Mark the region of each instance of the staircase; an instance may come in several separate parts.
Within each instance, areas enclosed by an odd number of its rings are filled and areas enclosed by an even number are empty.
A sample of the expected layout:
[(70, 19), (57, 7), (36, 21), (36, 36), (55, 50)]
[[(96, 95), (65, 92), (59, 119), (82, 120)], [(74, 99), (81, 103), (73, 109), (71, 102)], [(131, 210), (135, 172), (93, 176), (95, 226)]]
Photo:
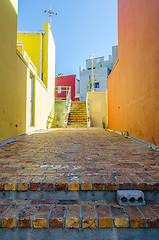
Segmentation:
[(69, 115), (67, 127), (71, 127), (69, 128), (76, 127), (74, 128), (79, 127), (83, 127), (87, 128), (87, 117), (86, 106), (86, 102), (84, 101), (75, 101), (73, 102), (72, 102), (71, 106), (71, 110)]

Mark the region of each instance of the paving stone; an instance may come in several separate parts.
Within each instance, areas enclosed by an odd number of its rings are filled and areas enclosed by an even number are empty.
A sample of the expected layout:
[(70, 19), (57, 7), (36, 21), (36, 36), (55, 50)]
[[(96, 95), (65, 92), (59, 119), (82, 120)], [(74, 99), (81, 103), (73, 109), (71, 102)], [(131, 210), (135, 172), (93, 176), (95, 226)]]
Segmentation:
[(79, 221), (80, 215), (80, 207), (78, 206), (69, 206), (68, 205), (66, 214), (65, 227), (68, 228), (79, 228), (80, 220)]
[(96, 228), (96, 218), (94, 206), (82, 206), (82, 228)]
[(3, 191), (4, 187), (4, 184), (7, 179), (7, 177), (0, 177), (0, 191)]
[(116, 201), (118, 200), (106, 200), (106, 204), (116, 206), (114, 205), (119, 206), (118, 202)]
[(105, 205), (105, 200), (88, 200), (84, 201), (82, 200), (80, 201), (81, 205)]
[(86, 191), (94, 189), (92, 187), (92, 181), (91, 176), (81, 176), (81, 190)]
[(157, 201), (151, 200), (147, 200), (146, 203), (146, 205), (150, 205), (151, 206), (155, 205), (159, 205), (159, 203)]
[(155, 191), (155, 185), (156, 185), (154, 181), (152, 179), (147, 176), (139, 175), (140, 179), (143, 181), (144, 185), (144, 190), (149, 191)]
[(31, 180), (30, 185), (30, 191), (40, 191), (41, 190), (42, 182), (44, 179), (44, 177), (42, 176), (36, 176)]
[(110, 210), (108, 206), (99, 206), (99, 204), (96, 208), (98, 217), (98, 224), (99, 228), (111, 228), (112, 226), (112, 216)]
[(22, 228), (31, 228), (31, 221), (36, 210), (37, 210), (37, 206), (33, 205), (28, 205), (24, 207), (20, 213), (17, 218), (17, 227)]
[[(26, 176), (30, 177), (39, 176), (57, 176), (60, 174), (71, 176), (71, 175), (80, 176), (105, 176), (107, 185), (107, 190), (112, 191), (116, 191), (118, 187), (117, 182), (114, 177), (117, 176), (127, 177), (131, 182), (132, 190), (143, 190), (142, 187), (141, 175), (147, 178), (143, 180), (146, 189), (148, 190), (155, 191), (155, 189), (159, 189), (159, 181), (158, 177), (159, 167), (159, 152), (150, 150), (150, 149), (130, 139), (126, 139), (117, 134), (100, 129), (94, 129), (60, 129), (56, 131), (49, 130), (42, 133), (44, 134), (34, 134), (7, 145), (0, 147), (1, 152), (0, 173), (0, 190), (3, 191), (3, 184), (6, 179), (1, 179), (6, 177), (10, 178), (16, 176), (20, 178)], [(97, 183), (93, 185), (94, 190), (103, 185), (98, 185), (99, 180), (92, 180)], [(16, 186), (13, 180), (10, 184), (9, 189), (14, 190)], [(86, 189), (90, 190), (92, 181), (84, 180), (88, 185)], [(27, 181), (22, 188), (23, 191), (27, 190)], [(52, 191), (52, 184), (44, 189)], [(43, 165), (49, 165), (54, 167), (40, 168)], [(17, 188), (21, 191), (20, 186), (20, 181), (17, 182)], [(72, 191), (70, 184), (67, 187)], [(149, 180), (150, 176), (153, 180)], [(76, 186), (72, 185), (72, 189)], [(36, 182), (40, 184), (40, 181)]]
[(79, 205), (79, 201), (77, 200), (58, 200), (57, 204), (60, 205)]
[(5, 200), (4, 204), (5, 204), (9, 205), (7, 204), (12, 205), (10, 204), (17, 205), (25, 205), (30, 203), (32, 201), (30, 200), (23, 200), (11, 199), (7, 199), (9, 200)]
[(47, 226), (47, 221), (51, 208), (51, 206), (49, 205), (40, 205), (38, 209), (34, 216), (33, 220), (33, 224), (34, 228), (46, 228)]
[(124, 206), (125, 209), (130, 219), (130, 227), (133, 228), (143, 228), (144, 226), (144, 218), (143, 216), (138, 209), (134, 206)]
[(110, 177), (104, 176), (105, 177), (106, 185), (106, 190), (110, 191), (114, 191), (118, 190), (118, 184), (115, 178), (114, 177)]
[(146, 220), (146, 227), (150, 228), (154, 228), (159, 227), (159, 218), (149, 206), (140, 206), (139, 209), (142, 213), (144, 216)]
[(127, 228), (129, 223), (128, 218), (128, 217), (125, 212), (123, 208), (122, 207), (118, 205), (119, 206), (115, 205), (109, 205), (111, 209), (111, 211), (113, 215), (114, 219), (114, 223), (115, 227), (120, 228)]
[(38, 205), (43, 204), (56, 204), (57, 202), (57, 200), (33, 200), (32, 199), (31, 204), (35, 204), (37, 205), (40, 204)]
[(53, 191), (54, 189), (54, 182), (56, 177), (54, 176), (52, 177), (48, 176), (50, 177), (46, 177), (43, 182), (42, 186), (44, 191)]
[(7, 191), (16, 191), (16, 185), (17, 181), (21, 178), (18, 176), (14, 176), (10, 178), (4, 183), (4, 190)]
[(1, 204), (0, 207), (0, 218), (9, 207), (9, 205), (7, 205)]
[(104, 179), (102, 176), (92, 176), (93, 180), (93, 186), (95, 191), (101, 191), (105, 190), (105, 186)]
[(22, 205), (14, 205), (10, 207), (7, 211), (2, 217), (2, 223), (1, 221), (2, 228), (15, 228), (16, 226), (16, 218), (17, 216), (20, 212), (24, 206)]
[(64, 222), (65, 207), (63, 206), (56, 206), (54, 207), (53, 207), (50, 215), (49, 222), (49, 227), (52, 228), (62, 228), (64, 223)]
[(58, 176), (56, 180), (55, 187), (55, 191), (66, 191), (67, 190), (67, 186), (68, 178), (67, 176)]
[(18, 181), (17, 186), (17, 191), (28, 191), (29, 183), (33, 177), (34, 176), (23, 176), (25, 177), (21, 177), (23, 178), (19, 180), (21, 181)]
[(79, 191), (79, 177), (77, 176), (71, 176), (73, 177), (69, 177), (68, 188), (69, 191)]
[(117, 176), (115, 177), (118, 183), (118, 186), (119, 190), (130, 190), (130, 183), (128, 179), (126, 178), (128, 177), (122, 176)]
[(156, 184), (156, 190), (159, 190), (159, 176), (151, 176), (151, 178)]
[(140, 179), (136, 176), (131, 176), (129, 175), (128, 177), (131, 182), (132, 191), (133, 190), (144, 190), (143, 187), (143, 182), (140, 180), (142, 179)]
[(159, 216), (159, 205), (155, 206), (157, 205), (151, 205), (151, 207), (158, 216)]

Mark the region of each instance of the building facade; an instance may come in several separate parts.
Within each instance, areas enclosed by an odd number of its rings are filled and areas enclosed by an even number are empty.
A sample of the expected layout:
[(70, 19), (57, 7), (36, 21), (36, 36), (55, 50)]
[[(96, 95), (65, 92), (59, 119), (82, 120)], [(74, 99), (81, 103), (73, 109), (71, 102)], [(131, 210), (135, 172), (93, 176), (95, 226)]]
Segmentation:
[[(39, 33), (35, 39), (30, 40), (31, 36), (35, 37), (34, 33), (29, 35), (28, 39), (24, 39), (22, 35), (18, 41), (19, 43), (17, 48), (17, 28), (18, 6), (18, 0), (6, 0), (4, 1), (0, 1), (0, 14), (1, 28), (0, 49), (1, 53), (0, 58), (0, 70), (1, 74), (0, 83), (0, 141), (38, 130), (43, 129), (50, 126), (49, 116), (53, 116), (54, 93), (55, 81), (55, 45), (49, 24), (45, 23), (43, 32), (44, 36), (42, 50), (43, 64), (39, 65), (41, 52), (40, 43), (37, 45)], [(40, 76), (40, 65), (44, 77), (42, 80)]]
[(64, 76), (56, 77), (55, 80), (55, 100), (66, 100), (66, 99), (69, 89), (71, 90), (71, 99), (72, 101), (79, 100), (79, 81), (76, 77), (76, 75), (67, 75), (69, 76)]
[[(103, 57), (94, 58), (93, 63), (93, 72), (94, 86), (95, 92), (105, 92), (105, 91), (107, 88), (107, 78), (109, 75), (118, 58), (118, 46), (113, 46), (112, 49), (112, 55), (109, 55), (109, 59), (107, 60)], [(86, 96), (88, 89), (89, 81), (91, 77), (91, 59), (87, 59), (86, 62), (86, 69), (83, 69), (81, 66), (79, 70), (80, 76), (80, 99), (81, 101), (85, 101), (86, 100)]]
[(159, 68), (159, 29), (158, 25), (159, 19), (159, 0), (118, 0), (118, 26), (119, 58), (118, 62), (111, 73), (108, 79), (108, 124), (110, 129), (122, 132), (129, 132), (129, 135), (159, 145)]

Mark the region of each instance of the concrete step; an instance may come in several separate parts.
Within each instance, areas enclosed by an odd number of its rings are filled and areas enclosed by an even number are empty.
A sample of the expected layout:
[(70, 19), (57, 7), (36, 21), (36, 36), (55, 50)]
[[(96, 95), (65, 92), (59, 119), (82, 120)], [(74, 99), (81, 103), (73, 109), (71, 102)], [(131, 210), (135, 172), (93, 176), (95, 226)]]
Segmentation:
[(69, 116), (67, 127), (70, 128), (80, 128), (82, 127), (87, 128), (87, 117), (86, 106), (86, 102), (72, 102), (71, 109)]
[(84, 118), (78, 119), (80, 118), (76, 119), (70, 119), (69, 117), (68, 122), (69, 123), (74, 123), (78, 122), (79, 124), (79, 122), (84, 123), (82, 122), (87, 123), (87, 119), (82, 119)]
[(87, 118), (84, 118), (80, 117), (78, 118), (69, 118), (68, 121), (70, 122), (74, 121), (73, 122), (83, 121), (81, 122), (87, 122)]
[(85, 111), (72, 111), (71, 109), (70, 114), (76, 114), (74, 115), (80, 114), (78, 115), (83, 114), (87, 115), (87, 112)]
[(68, 126), (76, 126), (74, 125), (81, 127), (85, 126), (86, 127), (87, 126), (87, 122), (83, 123), (79, 122), (68, 122)]
[(76, 105), (77, 103), (77, 105), (82, 104), (86, 104), (86, 101), (72, 101), (72, 105)]
[(87, 128), (87, 125), (81, 125), (83, 126), (76, 124), (74, 125), (67, 125), (67, 128)]
[(87, 117), (85, 116), (79, 116), (75, 115), (77, 116), (69, 116), (69, 119), (72, 120), (76, 120), (80, 119), (87, 120)]
[(79, 112), (84, 112), (82, 111), (86, 112), (86, 109), (85, 108), (81, 109), (80, 108), (76, 109), (77, 108), (71, 108), (71, 111), (76, 112), (76, 111)]
[(80, 113), (76, 113), (70, 112), (70, 114), (68, 115), (73, 116), (87, 116), (87, 114), (82, 112)]
[(86, 109), (71, 109), (71, 112), (86, 112)]

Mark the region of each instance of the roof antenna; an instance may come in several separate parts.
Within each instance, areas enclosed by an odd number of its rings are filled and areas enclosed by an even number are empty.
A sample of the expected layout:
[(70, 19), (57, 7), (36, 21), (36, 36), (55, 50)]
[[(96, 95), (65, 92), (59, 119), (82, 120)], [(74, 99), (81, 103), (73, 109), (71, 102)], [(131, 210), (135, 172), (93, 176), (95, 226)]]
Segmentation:
[(51, 11), (51, 7), (50, 5), (50, 10), (49, 11), (45, 10), (44, 13), (48, 13), (49, 14), (50, 22), (50, 26), (52, 21), (52, 16), (55, 15), (56, 17), (57, 13), (53, 11)]

